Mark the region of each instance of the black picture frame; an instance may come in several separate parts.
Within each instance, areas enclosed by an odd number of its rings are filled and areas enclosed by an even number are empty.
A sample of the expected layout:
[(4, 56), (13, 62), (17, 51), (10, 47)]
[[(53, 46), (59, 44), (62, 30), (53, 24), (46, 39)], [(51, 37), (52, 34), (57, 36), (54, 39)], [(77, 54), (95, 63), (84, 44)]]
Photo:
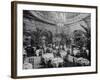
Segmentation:
[[(11, 77), (15, 79), (22, 78), (31, 78), (40, 77), (44, 77), (59, 76), (74, 75), (89, 74), (93, 74), (98, 72), (98, 68), (97, 65), (98, 67), (97, 62), (98, 64), (97, 57), (98, 59), (97, 48), (98, 50), (97, 46), (98, 42), (97, 44), (98, 40), (97, 42), (98, 38), (98, 34), (97, 29), (98, 31), (97, 27), (98, 21), (98, 13), (97, 15), (98, 11), (98, 7), (96, 6), (84, 5), (80, 5), (66, 4), (51, 3), (46, 3), (36, 2), (32, 2), (18, 1), (12, 1), (11, 4)], [(96, 67), (95, 71), (88, 72), (84, 72), (72, 73), (68, 73), (54, 74), (39, 75), (34, 75), (20, 76), (17, 75), (17, 56), (18, 58), (17, 53), (17, 30), (18, 32), (17, 25), (17, 16), (18, 18), (17, 13), (17, 6), (18, 4), (33, 5), (38, 5), (53, 6), (68, 7), (83, 8), (95, 9), (96, 11), (95, 15), (96, 14), (95, 20), (96, 20), (95, 28), (96, 26), (96, 39), (95, 37), (96, 41), (96, 50), (95, 54), (96, 58), (96, 64), (95, 69)]]

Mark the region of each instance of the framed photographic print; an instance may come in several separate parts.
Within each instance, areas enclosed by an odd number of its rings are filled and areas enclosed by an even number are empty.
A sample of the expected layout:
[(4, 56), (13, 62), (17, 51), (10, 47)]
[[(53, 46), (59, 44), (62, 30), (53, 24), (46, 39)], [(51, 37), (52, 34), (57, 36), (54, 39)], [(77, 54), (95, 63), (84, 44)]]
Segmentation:
[(11, 4), (11, 16), (12, 28), (11, 32), (12, 39), (11, 43), (12, 43), (11, 48), (12, 52), (11, 67), (11, 77), (14, 78), (21, 78), (38, 77), (59, 76), (81, 74), (88, 74), (97, 73), (97, 6), (75, 5), (65, 4), (47, 3), (31, 2), (13, 1)]

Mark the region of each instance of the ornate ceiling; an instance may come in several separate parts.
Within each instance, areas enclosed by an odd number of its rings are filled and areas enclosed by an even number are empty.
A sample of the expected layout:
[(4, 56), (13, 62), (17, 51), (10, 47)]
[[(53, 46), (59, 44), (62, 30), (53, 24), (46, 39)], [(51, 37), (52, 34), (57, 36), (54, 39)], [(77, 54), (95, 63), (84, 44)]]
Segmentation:
[(26, 10), (23, 12), (24, 16), (24, 22), (26, 30), (28, 30), (35, 31), (36, 27), (40, 28), (41, 29), (46, 29), (52, 31), (53, 34), (59, 33), (57, 34), (64, 32), (62, 33), (69, 34), (75, 30), (81, 30), (85, 31), (84, 28), (83, 28), (79, 25), (83, 25), (85, 27), (90, 29), (91, 21), (91, 15), (88, 13), (81, 13), (69, 12), (65, 12), (49, 11), (38, 11), (30, 10)]
[(57, 23), (65, 24), (69, 24), (74, 23), (81, 20), (90, 15), (89, 13), (78, 13), (68, 12), (64, 12), (50, 11), (31, 11), (33, 10), (29, 11), (31, 14), (41, 20), (51, 24), (59, 24)]

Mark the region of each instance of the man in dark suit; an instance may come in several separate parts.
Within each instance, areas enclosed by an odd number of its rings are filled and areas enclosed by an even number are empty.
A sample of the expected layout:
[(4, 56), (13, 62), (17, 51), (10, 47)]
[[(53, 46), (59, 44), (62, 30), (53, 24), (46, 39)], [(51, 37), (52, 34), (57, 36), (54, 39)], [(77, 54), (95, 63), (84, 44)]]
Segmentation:
[(29, 57), (34, 56), (34, 49), (30, 46), (32, 45), (28, 45), (25, 49), (27, 53), (27, 57)]

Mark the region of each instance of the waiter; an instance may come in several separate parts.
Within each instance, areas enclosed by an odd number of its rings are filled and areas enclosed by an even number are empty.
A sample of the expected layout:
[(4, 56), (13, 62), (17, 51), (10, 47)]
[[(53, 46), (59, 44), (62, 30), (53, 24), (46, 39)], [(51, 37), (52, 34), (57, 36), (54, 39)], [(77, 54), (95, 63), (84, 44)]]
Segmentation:
[(27, 53), (27, 57), (35, 56), (34, 55), (34, 50), (31, 46), (30, 44), (25, 48), (27, 49), (25, 49)]

